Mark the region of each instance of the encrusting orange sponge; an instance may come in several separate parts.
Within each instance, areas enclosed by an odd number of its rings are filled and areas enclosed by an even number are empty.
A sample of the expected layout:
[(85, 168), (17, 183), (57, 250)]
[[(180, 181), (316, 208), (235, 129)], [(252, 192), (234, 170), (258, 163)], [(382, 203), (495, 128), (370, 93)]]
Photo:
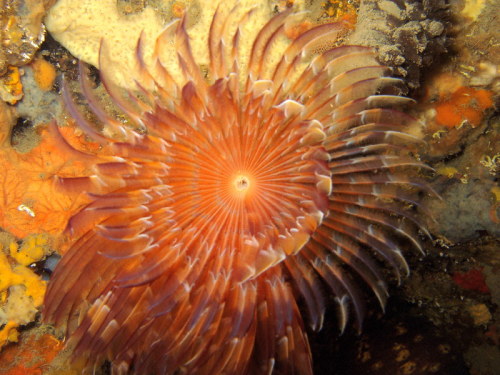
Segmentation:
[(483, 111), (493, 106), (494, 103), (492, 99), (493, 92), (483, 89), (476, 89), (469, 87), (460, 87), (447, 98), (443, 98), (436, 107), (436, 122), (440, 125), (450, 128), (459, 127), (465, 120), (473, 127), (477, 127), (481, 122), (483, 118)]
[(33, 61), (31, 65), (34, 73), (34, 77), (37, 84), (41, 90), (45, 91), (49, 91), (52, 87), (56, 77), (56, 71), (53, 65), (48, 62), (42, 58), (38, 58)]

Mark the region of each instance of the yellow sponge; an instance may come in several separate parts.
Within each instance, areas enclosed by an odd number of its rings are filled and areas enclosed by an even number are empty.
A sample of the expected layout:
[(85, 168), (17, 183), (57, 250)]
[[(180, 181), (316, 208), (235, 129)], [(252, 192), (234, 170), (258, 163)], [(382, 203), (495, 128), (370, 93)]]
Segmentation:
[(34, 235), (26, 238), (23, 242), (20, 249), (17, 243), (13, 240), (9, 243), (6, 249), (0, 243), (0, 326), (5, 325), (0, 332), (0, 348), (9, 342), (13, 342), (17, 341), (17, 327), (28, 323), (34, 320), (38, 309), (42, 305), (46, 287), (46, 281), (44, 281), (27, 266), (42, 259), (49, 253), (48, 238), (42, 235)]
[(11, 242), (9, 246), (10, 246), (10, 256), (16, 260), (20, 265), (26, 266), (39, 261), (43, 259), (48, 254), (50, 250), (48, 244), (48, 240), (47, 236), (43, 235), (34, 235), (26, 237), (23, 242), (20, 249), (16, 242)]

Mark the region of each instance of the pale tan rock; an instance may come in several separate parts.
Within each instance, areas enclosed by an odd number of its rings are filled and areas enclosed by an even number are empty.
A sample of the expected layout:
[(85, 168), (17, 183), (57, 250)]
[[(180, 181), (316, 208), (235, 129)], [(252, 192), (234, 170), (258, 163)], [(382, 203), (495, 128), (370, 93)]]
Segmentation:
[[(45, 20), (46, 26), (51, 35), (76, 57), (99, 68), (99, 45), (103, 39), (109, 60), (104, 69), (109, 69), (113, 81), (122, 87), (131, 88), (135, 87), (131, 77), (137, 77), (134, 73), (136, 69), (135, 49), (142, 31), (145, 36), (145, 59), (148, 66), (152, 65), (151, 57), (155, 40), (171, 20), (161, 18), (160, 13), (148, 6), (139, 13), (123, 15), (116, 5), (116, 0), (59, 0), (50, 10)], [(197, 64), (201, 66), (209, 63), (207, 43), (210, 25), (219, 1), (204, 1), (202, 6), (195, 1), (190, 1), (188, 5), (187, 29)], [(255, 8), (242, 30), (240, 55), (247, 56), (256, 33), (272, 14), (272, 6), (266, 1), (239, 0), (238, 14), (230, 19), (238, 20), (251, 9)], [(161, 59), (178, 82), (182, 84), (181, 72), (177, 59), (173, 37), (172, 44), (165, 46)], [(284, 49), (274, 45), (274, 58), (280, 58)], [(224, 1), (223, 10), (231, 9), (236, 0)], [(235, 20), (232, 24), (228, 25), (229, 35), (233, 34), (238, 25)], [(240, 68), (244, 68), (246, 59), (242, 58)], [(191, 8), (193, 14), (189, 13)]]

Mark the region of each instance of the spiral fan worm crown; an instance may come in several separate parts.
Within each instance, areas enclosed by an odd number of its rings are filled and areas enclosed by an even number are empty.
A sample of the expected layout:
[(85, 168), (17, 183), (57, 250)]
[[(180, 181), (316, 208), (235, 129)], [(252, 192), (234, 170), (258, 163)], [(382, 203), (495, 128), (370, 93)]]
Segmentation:
[[(72, 150), (77, 156), (94, 159), (95, 167), (92, 176), (56, 179), (61, 188), (86, 191), (90, 202), (69, 221), (67, 229), (74, 241), (52, 275), (45, 301), (44, 320), (66, 328), (75, 355), (85, 355), (91, 365), (108, 358), (117, 373), (193, 374), (312, 373), (311, 352), (297, 300), (304, 306), (306, 321), (315, 331), (322, 328), (326, 293), (333, 293), (338, 303), (340, 327), (344, 328), (351, 305), (358, 327), (363, 319), (364, 299), (355, 277), (363, 280), (384, 307), (387, 296), (386, 283), (379, 269), (381, 262), (391, 266), (397, 278), (409, 272), (400, 243), (409, 243), (422, 250), (414, 230), (422, 226), (407, 205), (416, 204), (410, 190), (400, 191), (402, 185), (426, 190), (426, 184), (407, 175), (409, 170), (425, 167), (413, 159), (405, 147), (417, 141), (404, 130), (415, 120), (391, 107), (410, 101), (395, 95), (399, 80), (386, 77), (387, 69), (378, 63), (373, 49), (359, 46), (331, 47), (331, 42), (343, 29), (343, 24), (324, 24), (310, 28), (289, 42), (278, 60), (271, 58), (273, 48), (287, 36), (287, 31), (299, 18), (289, 11), (275, 15), (257, 32), (249, 56), (240, 56), (241, 24), (252, 17), (252, 10), (238, 18), (234, 9), (224, 13), (220, 8), (214, 15), (209, 34), (209, 79), (202, 74), (186, 32), (185, 19), (170, 24), (156, 42), (152, 64), (145, 63), (143, 35), (138, 42), (136, 52), (138, 76), (132, 77), (138, 90), (124, 93), (109, 80), (105, 46), (100, 50), (101, 81), (114, 102), (135, 125), (125, 126), (102, 109), (92, 92), (82, 63), (80, 87), (101, 127), (90, 122), (78, 109), (66, 84), (63, 91), (66, 107), (83, 131), (105, 147), (101, 154)], [(161, 59), (163, 46), (173, 39), (183, 77), (174, 77)]]

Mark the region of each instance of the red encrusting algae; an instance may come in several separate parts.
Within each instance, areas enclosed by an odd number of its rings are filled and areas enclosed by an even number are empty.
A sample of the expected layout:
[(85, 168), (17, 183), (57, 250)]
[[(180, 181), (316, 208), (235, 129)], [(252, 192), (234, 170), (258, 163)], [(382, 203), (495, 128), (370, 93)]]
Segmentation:
[(480, 268), (471, 269), (465, 272), (455, 272), (453, 275), (453, 281), (460, 287), (466, 290), (476, 291), (482, 293), (490, 293), (490, 290), (486, 283), (486, 282), (482, 267)]

